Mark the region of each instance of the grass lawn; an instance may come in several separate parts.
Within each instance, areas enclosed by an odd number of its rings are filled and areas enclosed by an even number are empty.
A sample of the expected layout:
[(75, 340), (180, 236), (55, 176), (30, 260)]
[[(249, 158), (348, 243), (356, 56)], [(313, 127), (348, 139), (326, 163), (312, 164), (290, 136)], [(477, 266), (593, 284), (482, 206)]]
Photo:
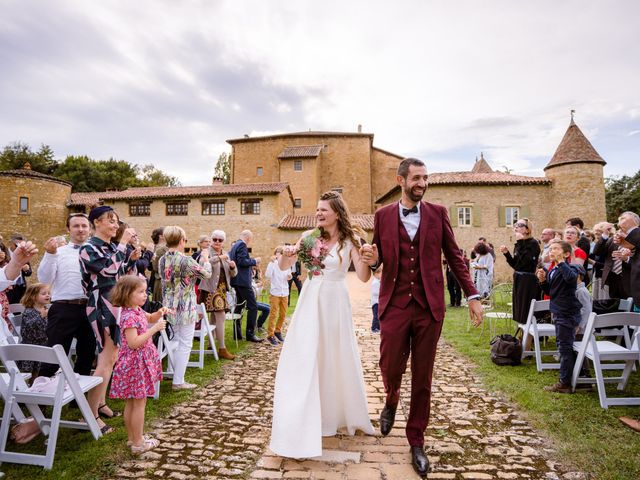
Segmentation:
[[(116, 467), (125, 459), (132, 458), (125, 444), (127, 437), (122, 417), (106, 422), (117, 428), (115, 432), (104, 436), (96, 442), (89, 432), (70, 429), (60, 429), (53, 469), (49, 471), (40, 467), (3, 463), (0, 467), (8, 479), (99, 479), (112, 475)], [(161, 386), (161, 393), (158, 400), (148, 399), (146, 410), (146, 423), (167, 415), (174, 405), (190, 400), (192, 391), (171, 391), (171, 381), (162, 381)], [(205, 360), (205, 369), (187, 368), (186, 381), (200, 385), (206, 385), (222, 374), (222, 367), (227, 361), (216, 362), (209, 354)], [(251, 355), (251, 350), (246, 341), (240, 341), (237, 349), (233, 339), (231, 322), (226, 322), (226, 346), (233, 353), (241, 355)], [(27, 445), (20, 446), (10, 443), (10, 450), (42, 454), (46, 451), (42, 441), (44, 437), (40, 436)], [(65, 407), (62, 417), (73, 420), (78, 418), (79, 410)], [(109, 404), (113, 409), (123, 411), (124, 401), (110, 400)], [(297, 292), (294, 287), (288, 313), (292, 313), (297, 297)], [(259, 300), (268, 302), (268, 297), (264, 297)], [(195, 341), (194, 348), (198, 345)]]
[[(538, 373), (535, 366), (535, 359), (529, 357), (522, 365), (514, 367), (500, 367), (491, 362), (489, 352), (490, 338), (487, 327), (482, 334), (477, 328), (467, 332), (468, 312), (465, 308), (450, 308), (447, 312), (443, 333), (444, 339), (477, 365), (477, 369), (488, 389), (501, 392), (525, 412), (533, 425), (553, 439), (558, 449), (556, 458), (578, 470), (591, 473), (594, 477), (603, 480), (636, 480), (640, 478), (640, 435), (619, 423), (618, 417), (623, 415), (640, 418), (640, 407), (610, 407), (607, 411), (600, 407), (595, 385), (591, 392), (562, 395), (543, 391), (543, 387), (555, 383), (558, 377), (558, 371), (548, 370)], [(634, 372), (625, 391), (624, 396), (640, 396), (640, 372)], [(514, 333), (513, 322), (507, 326), (501, 321), (498, 326), (498, 333)], [(615, 385), (610, 385), (606, 388), (615, 396)], [(554, 345), (546, 347), (552, 349)]]

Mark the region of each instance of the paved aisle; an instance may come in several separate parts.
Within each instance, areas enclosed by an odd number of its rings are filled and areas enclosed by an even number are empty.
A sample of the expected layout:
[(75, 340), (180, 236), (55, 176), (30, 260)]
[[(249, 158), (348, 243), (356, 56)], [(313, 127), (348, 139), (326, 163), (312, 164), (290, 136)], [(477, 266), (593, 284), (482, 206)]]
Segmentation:
[[(323, 440), (329, 461), (296, 461), (275, 456), (266, 448), (270, 430), (273, 385), (278, 350), (266, 345), (250, 346), (251, 355), (228, 364), (223, 378), (198, 391), (191, 402), (177, 407), (168, 418), (158, 422), (152, 433), (163, 442), (161, 447), (123, 466), (117, 473), (117, 477), (192, 479), (197, 478), (223, 479), (228, 478), (347, 479), (385, 480), (418, 478), (412, 469), (403, 427), (408, 399), (409, 371), (403, 388), (402, 410), (398, 410), (395, 427), (388, 437), (357, 435), (353, 437), (341, 435)], [(431, 423), (425, 440), (432, 467), (429, 479), (555, 479), (564, 477), (553, 462), (547, 460), (548, 443), (521, 419), (514, 408), (483, 388), (469, 364), (448, 345), (441, 343), (437, 357)], [(369, 411), (375, 426), (384, 401), (384, 391), (377, 363), (378, 357), (379, 337), (370, 333), (369, 286), (358, 282), (354, 274), (348, 274), (354, 313), (354, 321), (360, 346), (369, 402)], [(571, 474), (566, 477), (581, 479), (581, 475)]]

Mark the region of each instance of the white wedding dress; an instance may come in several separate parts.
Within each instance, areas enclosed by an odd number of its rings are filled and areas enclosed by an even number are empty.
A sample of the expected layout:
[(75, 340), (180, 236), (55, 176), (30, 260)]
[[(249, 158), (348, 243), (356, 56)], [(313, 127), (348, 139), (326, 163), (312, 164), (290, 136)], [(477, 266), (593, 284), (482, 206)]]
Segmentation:
[(351, 243), (347, 241), (340, 253), (342, 261), (338, 258), (337, 246), (333, 247), (325, 260), (323, 275), (315, 276), (304, 283), (280, 356), (275, 383), (272, 431), (270, 449), (280, 456), (294, 458), (310, 458), (322, 455), (322, 436), (334, 436), (339, 428), (345, 427), (351, 436), (359, 429), (367, 434), (375, 434), (368, 415), (367, 401), (359, 352), (353, 327), (351, 306), (345, 279), (350, 262)]

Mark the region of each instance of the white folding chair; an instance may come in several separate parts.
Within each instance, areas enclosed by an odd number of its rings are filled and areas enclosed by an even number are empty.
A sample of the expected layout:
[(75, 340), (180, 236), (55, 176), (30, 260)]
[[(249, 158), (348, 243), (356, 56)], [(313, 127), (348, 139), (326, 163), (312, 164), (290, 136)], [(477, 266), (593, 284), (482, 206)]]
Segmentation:
[[(204, 369), (204, 358), (206, 354), (212, 354), (216, 360), (219, 360), (213, 333), (216, 327), (217, 326), (209, 324), (209, 317), (204, 304), (200, 303), (196, 307), (197, 312), (200, 319), (200, 328), (195, 330), (194, 335), (194, 340), (196, 337), (199, 341), (199, 348), (196, 350), (192, 350), (191, 354), (198, 354), (198, 360), (189, 362), (187, 363), (187, 367), (196, 367), (200, 369)], [(207, 338), (209, 341), (209, 349), (204, 348)]]
[(9, 313), (12, 314), (20, 314), (24, 312), (25, 308), (25, 306), (19, 303), (15, 303), (13, 304), (9, 304)]
[[(537, 312), (549, 311), (550, 300), (539, 301), (534, 299), (531, 303), (526, 324), (517, 324), (523, 333), (522, 344), (523, 348), (521, 360), (529, 356), (535, 356), (536, 362), (536, 367), (538, 372), (549, 369), (560, 369), (560, 363), (543, 363), (542, 356), (551, 356), (559, 354), (558, 350), (541, 350), (540, 337), (555, 337), (556, 333), (554, 324), (538, 324), (535, 314)], [(532, 337), (534, 350), (529, 350), (525, 349), (530, 337)]]
[(23, 313), (10, 313), (8, 319), (11, 324), (13, 328), (14, 335), (18, 337), (19, 340), (21, 340), (22, 314)]
[[(52, 469), (59, 427), (63, 427), (90, 430), (96, 440), (102, 435), (84, 394), (102, 382), (102, 377), (75, 375), (62, 346), (49, 347), (30, 345), (0, 345), (0, 359), (9, 373), (10, 377), (0, 430), (0, 462), (4, 462), (43, 466), (47, 469)], [(11, 452), (6, 449), (14, 406), (24, 404), (33, 416), (43, 433), (48, 436), (46, 455)], [(30, 360), (59, 365), (60, 371), (54, 392), (35, 392), (28, 389), (15, 363), (20, 360)], [(61, 420), (62, 407), (74, 400), (75, 400), (85, 421), (69, 421)], [(53, 406), (51, 418), (46, 418), (39, 405)]]
[[(174, 356), (177, 345), (175, 343), (171, 343), (166, 333), (166, 328), (160, 331), (160, 336), (158, 340), (157, 349), (161, 363), (166, 356), (167, 360), (167, 369), (162, 372), (164, 378), (173, 378), (175, 360)], [(157, 381), (155, 387), (155, 392), (153, 398), (158, 400), (160, 391), (160, 381)]]
[[(640, 349), (639, 345), (640, 329), (640, 313), (623, 312), (600, 315), (591, 314), (588, 321), (582, 341), (574, 343), (574, 351), (578, 352), (572, 378), (572, 386), (574, 390), (578, 383), (597, 384), (598, 392), (601, 407), (606, 409), (613, 405), (640, 405), (640, 397), (626, 397), (608, 398), (604, 383), (617, 383), (618, 391), (624, 391), (635, 362), (640, 360)], [(606, 340), (596, 340), (596, 329), (604, 329), (621, 326), (626, 327), (636, 327), (636, 331), (625, 346)], [(620, 376), (604, 376), (607, 364), (601, 363), (609, 361), (624, 362), (624, 368)], [(595, 378), (579, 377), (585, 359), (591, 360), (594, 366)], [(620, 368), (620, 364), (616, 364), (616, 368)]]
[[(16, 338), (11, 333), (3, 320), (0, 316), (0, 321), (2, 324), (2, 328), (0, 328), (0, 345), (13, 344), (17, 344)], [(7, 402), (8, 398), (7, 394), (9, 390), (10, 374), (8, 373), (0, 373), (0, 396), (4, 402)], [(24, 414), (18, 405), (14, 405), (12, 413), (14, 419), (19, 422), (24, 420), (25, 418)], [(32, 375), (28, 373), (21, 373), (22, 377), (26, 382)]]
[[(246, 305), (246, 300), (238, 304), (235, 289), (231, 288), (229, 291), (230, 295), (228, 296), (229, 306), (229, 313), (226, 313), (225, 320), (232, 322), (233, 330), (235, 333), (235, 322), (242, 319)], [(234, 332), (234, 338), (236, 345), (236, 350), (238, 347), (238, 339)], [(238, 313), (235, 311), (238, 310)]]
[[(618, 326), (614, 328), (602, 329), (598, 334), (598, 336), (616, 337), (616, 343), (621, 344), (623, 338), (627, 345), (629, 341), (629, 328), (622, 326)], [(632, 311), (633, 305), (633, 297), (629, 297), (625, 299), (620, 299), (618, 307), (618, 312), (628, 312)]]
[[(505, 290), (504, 284), (500, 284), (495, 286), (491, 291), (488, 305), (483, 305), (483, 316), (489, 324), (489, 329), (490, 337), (492, 338), (496, 335), (497, 331), (496, 323), (500, 320), (504, 320), (509, 323), (513, 318), (511, 305), (509, 305), (509, 300), (511, 299), (512, 295), (511, 291)], [(481, 334), (483, 335), (485, 322), (483, 322)]]

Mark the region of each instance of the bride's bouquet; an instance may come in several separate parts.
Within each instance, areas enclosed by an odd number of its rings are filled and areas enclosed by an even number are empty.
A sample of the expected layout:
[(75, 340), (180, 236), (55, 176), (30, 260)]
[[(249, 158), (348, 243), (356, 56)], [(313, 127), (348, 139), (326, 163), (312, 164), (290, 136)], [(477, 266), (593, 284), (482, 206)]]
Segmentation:
[(322, 274), (322, 270), (325, 266), (323, 262), (329, 252), (324, 241), (321, 236), (320, 229), (316, 228), (308, 234), (308, 235), (301, 239), (297, 254), (299, 259), (304, 265), (307, 270), (309, 280), (314, 276), (318, 276)]

